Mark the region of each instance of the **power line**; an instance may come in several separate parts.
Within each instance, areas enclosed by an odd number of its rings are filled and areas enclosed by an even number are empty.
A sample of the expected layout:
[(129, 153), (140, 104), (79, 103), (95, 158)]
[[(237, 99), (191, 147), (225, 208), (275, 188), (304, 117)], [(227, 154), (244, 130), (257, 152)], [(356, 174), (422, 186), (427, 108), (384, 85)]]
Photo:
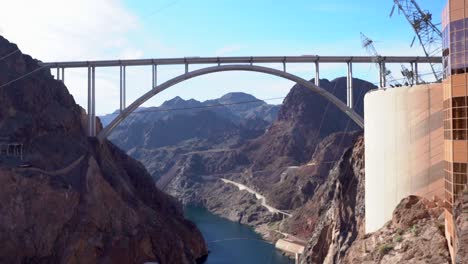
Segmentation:
[(23, 79), (44, 68), (47, 66), (42, 66), (25, 74), (4, 84), (3, 83), (0, 87), (1, 88), (5, 87), (15, 82)]
[[(267, 101), (283, 99), (287, 97), (274, 97), (276, 98), (255, 99), (257, 100), (242, 101), (230, 103), (220, 104), (209, 105), (205, 106), (187, 107), (176, 108), (160, 109), (162, 108), (155, 109), (151, 109), (141, 110), (129, 113), (131, 114), (129, 115), (135, 114), (139, 114), (151, 112), (160, 112), (181, 111), (186, 110), (203, 109), (220, 107), (225, 106), (236, 105), (253, 103), (258, 102), (263, 102)], [(427, 72), (429, 73), (419, 74), (418, 76), (430, 75), (433, 73), (431, 72)], [(333, 92), (335, 92), (337, 84), (337, 82), (336, 81), (333, 90)], [(329, 105), (328, 103), (327, 106), (325, 110), (325, 114), (327, 112)], [(374, 82), (373, 85), (379, 84), (379, 82)], [(359, 97), (361, 96), (363, 91), (361, 90)], [(401, 78), (401, 80), (407, 79), (405, 78)], [(319, 126), (321, 127), (323, 125), (322, 124)], [(323, 119), (322, 122), (320, 122), (323, 123)]]
[(177, 1), (173, 1), (153, 11), (144, 17), (143, 19), (147, 19), (152, 16), (163, 11), (168, 8), (176, 4), (182, 0), (175, 0)]
[(256, 99), (257, 100), (242, 101), (230, 103), (224, 103), (209, 105), (204, 106), (186, 107), (180, 108), (176, 108), (160, 109), (162, 108), (154, 109), (147, 109), (134, 112), (130, 113), (131, 114), (137, 114), (151, 112), (164, 112), (175, 111), (188, 110), (199, 109), (212, 108), (226, 106), (234, 105), (245, 104), (260, 102), (275, 100), (283, 99), (286, 97), (274, 97), (276, 98)]
[[(320, 135), (323, 123), (324, 123), (325, 117), (329, 108), (331, 102), (328, 100), (327, 99), (327, 103), (324, 113), (323, 112), (322, 117), (319, 127), (317, 137), (321, 138), (320, 137)], [(335, 94), (337, 85), (338, 83), (338, 81), (335, 81), (335, 83), (332, 94)]]
[(18, 49), (14, 50), (15, 51), (9, 53), (2, 57), (0, 57), (0, 61), (5, 59), (14, 54), (20, 51), (21, 50)]

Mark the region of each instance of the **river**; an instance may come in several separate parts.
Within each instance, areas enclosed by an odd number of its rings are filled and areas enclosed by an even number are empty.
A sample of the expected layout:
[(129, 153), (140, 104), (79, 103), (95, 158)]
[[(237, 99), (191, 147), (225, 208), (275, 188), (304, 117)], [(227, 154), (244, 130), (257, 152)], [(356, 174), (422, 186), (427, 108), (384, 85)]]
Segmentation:
[(197, 225), (207, 242), (210, 253), (208, 258), (205, 264), (290, 264), (295, 262), (282, 255), (280, 251), (276, 250), (274, 246), (262, 240), (260, 235), (256, 233), (248, 226), (233, 222), (215, 215), (203, 208), (199, 207), (185, 207), (185, 213), (186, 217)]

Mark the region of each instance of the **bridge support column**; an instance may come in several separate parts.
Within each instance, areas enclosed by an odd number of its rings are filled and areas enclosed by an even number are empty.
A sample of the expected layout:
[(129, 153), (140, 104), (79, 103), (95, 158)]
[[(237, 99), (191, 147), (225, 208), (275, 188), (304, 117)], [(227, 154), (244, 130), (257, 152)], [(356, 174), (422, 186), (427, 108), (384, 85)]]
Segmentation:
[(419, 80), (418, 65), (418, 64), (416, 61), (414, 64), (414, 76), (416, 85), (418, 85), (420, 83)]
[(56, 77), (55, 75), (56, 80), (58, 80), (64, 82), (65, 70), (65, 68), (61, 67), (63, 68), (57, 67), (56, 70)]
[(380, 70), (379, 68), (380, 82), (380, 88), (382, 88), (386, 87), (386, 71), (385, 62), (381, 61), (380, 63), (379, 61)]
[(88, 67), (88, 136), (94, 137), (96, 136), (96, 132), (95, 103), (95, 67)]
[(318, 86), (320, 85), (320, 81), (319, 68), (319, 64), (317, 60), (315, 63), (315, 71), (316, 69), (315, 76), (315, 85)]
[(122, 112), (126, 107), (126, 66), (120, 66), (120, 112)]
[(348, 107), (353, 108), (353, 78), (352, 67), (352, 63), (350, 62), (347, 63), (348, 68), (347, 77), (347, 103)]
[(152, 88), (155, 88), (157, 85), (157, 65), (155, 64), (153, 65), (152, 66)]

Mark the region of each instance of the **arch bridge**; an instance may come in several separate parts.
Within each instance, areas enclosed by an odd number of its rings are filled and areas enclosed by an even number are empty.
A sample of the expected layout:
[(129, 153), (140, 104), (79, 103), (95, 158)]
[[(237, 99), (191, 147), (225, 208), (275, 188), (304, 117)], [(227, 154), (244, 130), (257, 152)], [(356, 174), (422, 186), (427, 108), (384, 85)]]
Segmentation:
[[(105, 139), (118, 124), (145, 102), (157, 94), (183, 81), (200, 76), (218, 72), (235, 71), (243, 71), (258, 72), (275, 76), (290, 80), (307, 88), (323, 97), (332, 103), (351, 118), (356, 124), (363, 128), (364, 126), (363, 118), (353, 110), (354, 103), (353, 98), (353, 85), (352, 81), (353, 75), (352, 67), (354, 63), (379, 63), (379, 83), (381, 88), (386, 86), (386, 63), (409, 63), (414, 72), (414, 83), (419, 84), (418, 69), (418, 63), (442, 63), (441, 57), (422, 57), (400, 56), (379, 57), (367, 56), (305, 56), (289, 56), (221, 57), (197, 57), (150, 59), (122, 60), (82, 61), (58, 62), (47, 62), (40, 65), (56, 70), (56, 78), (65, 82), (65, 68), (88, 68), (88, 103), (87, 107), (88, 119), (88, 136)], [(96, 67), (120, 67), (120, 114), (97, 135), (96, 131), (95, 112), (95, 71)], [(344, 63), (347, 67), (347, 101), (343, 102), (332, 94), (320, 87), (320, 63)], [(152, 70), (152, 80), (151, 89), (127, 106), (126, 101), (126, 68), (132, 66), (150, 66)], [(310, 63), (315, 65), (315, 82), (313, 83), (293, 74), (287, 72), (287, 63)], [(185, 65), (185, 72), (159, 85), (157, 81), (157, 68), (164, 65)], [(278, 63), (283, 65), (282, 70), (256, 65), (264, 63)], [(200, 69), (189, 71), (189, 65), (202, 64), (213, 65)]]

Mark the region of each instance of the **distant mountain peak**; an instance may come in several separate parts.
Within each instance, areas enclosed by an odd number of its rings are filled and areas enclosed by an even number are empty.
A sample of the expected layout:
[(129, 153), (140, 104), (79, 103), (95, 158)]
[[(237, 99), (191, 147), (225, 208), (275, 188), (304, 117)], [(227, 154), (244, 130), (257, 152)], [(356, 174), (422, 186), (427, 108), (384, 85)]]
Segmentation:
[(172, 99), (165, 101), (161, 106), (161, 108), (180, 108), (197, 106), (201, 104), (199, 101), (193, 99), (185, 100), (179, 96), (177, 96)]
[(257, 98), (249, 94), (241, 92), (232, 92), (224, 95), (220, 98), (219, 99), (220, 102), (226, 103), (230, 103), (247, 101), (251, 101), (258, 100)]
[(179, 104), (184, 102), (186, 101), (179, 96), (177, 96), (173, 98), (165, 101), (162, 105), (162, 106), (167, 105)]

